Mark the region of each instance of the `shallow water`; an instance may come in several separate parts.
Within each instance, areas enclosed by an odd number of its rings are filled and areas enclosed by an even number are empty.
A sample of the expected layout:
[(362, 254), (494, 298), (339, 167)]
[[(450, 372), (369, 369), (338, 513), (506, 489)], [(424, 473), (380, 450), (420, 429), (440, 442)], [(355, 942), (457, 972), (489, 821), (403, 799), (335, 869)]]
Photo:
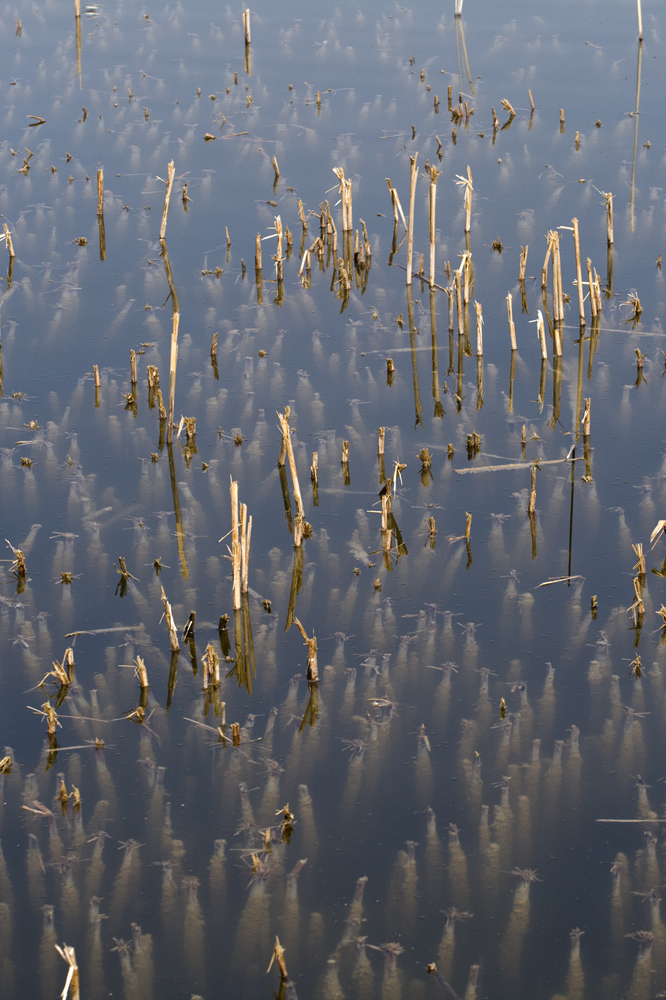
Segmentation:
[[(664, 541), (649, 539), (663, 512), (664, 280), (659, 266), (664, 229), (660, 23), (647, 8), (640, 50), (634, 9), (618, 3), (552, 4), (546, 12), (467, 1), (460, 23), (437, 7), (335, 8), (320, 20), (304, 5), (254, 11), (248, 64), (239, 12), (215, 8), (97, 6), (77, 22), (53, 2), (20, 14), (0, 8), (3, 127), (0, 205), (17, 253), (1, 285), (0, 491), (4, 537), (26, 556), (27, 581), (14, 576), (8, 547), (0, 605), (1, 735), (11, 760), (1, 807), (0, 925), (3, 996), (55, 996), (67, 977), (53, 941), (75, 946), (84, 996), (267, 996), (280, 983), (276, 966), (265, 975), (276, 934), (299, 997), (446, 995), (429, 962), (461, 997), (472, 965), (480, 965), (477, 996), (654, 997), (663, 990), (666, 937), (657, 904), (662, 877), (664, 653), (662, 622)], [(247, 610), (256, 664), (251, 692), (230, 676), (212, 696), (202, 691), (205, 646), (233, 655), (229, 475), (253, 519)], [(602, 285), (602, 316), (580, 328), (572, 231), (560, 229), (565, 308), (562, 362), (553, 359), (552, 296), (540, 292), (547, 233), (573, 220)], [(181, 433), (169, 448), (145, 376), (156, 364), (167, 403), (172, 306), (159, 233), (167, 163), (176, 165), (165, 243), (181, 314), (174, 418), (196, 417), (196, 442)], [(435, 290), (417, 276), (407, 292), (404, 225), (394, 228), (387, 176), (409, 212), (410, 157), (418, 153), (413, 268), (429, 268), (427, 160), (438, 168)], [(277, 411), (288, 405), (310, 539), (295, 551), (278, 467)], [(354, 230), (364, 218), (372, 254), (361, 267), (345, 255), (335, 166), (352, 179)], [(386, 427), (385, 476), (401, 463), (388, 554), (380, 528), (378, 427)], [(461, 337), (445, 292), (465, 250), (472, 253), (473, 287)], [(318, 237), (323, 200), (328, 200), (339, 238), (299, 277), (302, 255)], [(162, 614), (162, 585), (180, 631), (196, 609), (194, 641), (173, 658)], [(306, 650), (292, 614), (318, 639), (319, 686), (305, 684)], [(244, 730), (238, 749), (218, 743), (221, 703)], [(47, 674), (71, 645), (77, 681), (64, 690)], [(637, 543), (645, 551), (644, 614), (632, 613)], [(277, 282), (275, 218), (294, 234)], [(151, 687), (141, 725), (139, 685), (131, 666), (143, 658)], [(602, 191), (614, 193), (614, 247), (608, 254)], [(473, 180), (471, 231), (465, 236), (462, 185), (469, 166)], [(45, 744), (47, 698), (58, 713), (57, 754)], [(81, 811), (60, 807), (61, 775), (81, 793)], [(447, 107), (447, 86), (474, 111), (455, 123)], [(546, 320), (548, 362), (543, 366), (534, 322), (540, 309)], [(511, 354), (505, 299), (511, 291), (518, 349)], [(477, 358), (475, 300), (483, 308), (483, 360)], [(96, 174), (104, 168), (104, 225), (97, 217)], [(255, 235), (263, 237), (260, 303), (254, 263)], [(313, 450), (320, 456), (317, 503), (308, 475)], [(285, 804), (295, 816), (293, 836), (279, 840)], [(527, 515), (532, 467), (537, 459), (535, 515)], [(525, 283), (518, 283), (520, 250), (529, 244)], [(137, 351), (138, 385), (130, 384), (129, 350)], [(580, 423), (587, 398), (592, 401), (589, 438)], [(339, 257), (352, 274), (348, 294), (340, 281)], [(583, 931), (579, 954), (568, 938), (573, 927)], [(433, 457), (430, 473), (420, 470), (422, 447)], [(229, 648), (217, 625), (229, 613)], [(343, 440), (351, 443), (348, 469), (340, 463)], [(43, 928), (42, 903), (56, 908)], [(306, 857), (297, 882), (285, 878)], [(385, 942), (405, 948), (395, 961)], [(266, 856), (263, 830), (275, 830)], [(133, 578), (118, 576), (121, 556)]]

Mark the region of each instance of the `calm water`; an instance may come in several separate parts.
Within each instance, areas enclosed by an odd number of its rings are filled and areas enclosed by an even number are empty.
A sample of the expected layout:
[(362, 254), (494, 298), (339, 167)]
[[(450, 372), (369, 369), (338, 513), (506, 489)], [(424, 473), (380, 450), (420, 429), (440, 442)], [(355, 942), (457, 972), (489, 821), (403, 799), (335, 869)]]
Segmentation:
[[(75, 946), (83, 997), (269, 997), (280, 988), (277, 967), (266, 973), (276, 935), (286, 949), (287, 997), (421, 998), (454, 992), (462, 997), (652, 997), (665, 989), (666, 933), (659, 914), (663, 864), (665, 670), (662, 618), (666, 540), (649, 538), (664, 514), (664, 276), (663, 24), (646, 3), (642, 48), (632, 3), (502, 4), (468, 0), (456, 25), (452, 9), (338, 6), (315, 18), (310, 4), (252, 10), (252, 47), (245, 53), (240, 11), (213, 5), (96, 5), (75, 16), (54, 3), (0, 9), (2, 116), (0, 210), (14, 244), (13, 264), (2, 242), (0, 415), (2, 536), (25, 556), (27, 579), (17, 578), (8, 546), (0, 596), (1, 739), (11, 760), (0, 801), (0, 996), (59, 996), (68, 972), (53, 943)], [(231, 675), (235, 645), (230, 562), (230, 475), (253, 519), (248, 602), (236, 619), (257, 665), (250, 690)], [(395, 230), (387, 176), (409, 212), (410, 158), (418, 154), (412, 269), (429, 274), (428, 165), (438, 167), (435, 289), (416, 275), (406, 291), (407, 241), (402, 220)], [(156, 365), (167, 404), (172, 308), (166, 261), (181, 310), (174, 418), (196, 417), (196, 440), (167, 443), (146, 369)], [(277, 416), (287, 405), (310, 539), (294, 550), (291, 478), (280, 476)], [(553, 360), (551, 271), (544, 305), (541, 276), (549, 231), (559, 230), (565, 301), (561, 361)], [(602, 314), (580, 328), (572, 222), (578, 218), (582, 255), (601, 276)], [(352, 180), (354, 231), (365, 225), (372, 257), (349, 259), (334, 166)], [(446, 293), (466, 251), (474, 268), (462, 330)], [(163, 585), (179, 631), (196, 610), (194, 638), (172, 657), (161, 598)], [(390, 533), (382, 535), (378, 490), (398, 464)], [(220, 688), (205, 694), (201, 659), (209, 642), (222, 660)], [(318, 641), (319, 686), (306, 684), (307, 653), (292, 616)], [(164, 256), (158, 239), (168, 161), (176, 165)], [(72, 647), (76, 682), (64, 687), (49, 671)], [(277, 216), (294, 241), (285, 240), (282, 281), (274, 263)], [(339, 232), (315, 247), (325, 200)], [(608, 252), (603, 191), (614, 195), (614, 246)], [(470, 233), (466, 234), (462, 186), (469, 167), (473, 181)], [(45, 705), (56, 709), (58, 751), (49, 751)], [(511, 355), (506, 293), (512, 292), (518, 351)], [(143, 700), (133, 668), (145, 660), (151, 690)], [(548, 361), (542, 365), (536, 318), (545, 317)], [(484, 355), (478, 359), (475, 302), (482, 306)], [(104, 171), (104, 221), (98, 220), (96, 177)], [(255, 277), (255, 236), (263, 238), (261, 288)], [(528, 513), (532, 469), (537, 459), (535, 514)], [(387, 428), (383, 468), (377, 456), (378, 428)], [(318, 491), (309, 482), (313, 450), (319, 457)], [(241, 725), (241, 747), (227, 746), (235, 721)], [(292, 836), (281, 828), (287, 803), (294, 816)], [(518, 281), (521, 248), (528, 246), (525, 281)], [(130, 379), (130, 350), (137, 352), (137, 386)], [(590, 435), (580, 421), (591, 400)]]

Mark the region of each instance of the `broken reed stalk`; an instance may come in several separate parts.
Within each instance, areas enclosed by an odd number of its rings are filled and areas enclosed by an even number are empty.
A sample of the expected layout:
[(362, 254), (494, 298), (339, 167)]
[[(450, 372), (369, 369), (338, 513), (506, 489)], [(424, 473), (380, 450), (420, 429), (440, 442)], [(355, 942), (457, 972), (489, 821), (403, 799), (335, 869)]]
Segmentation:
[(166, 230), (169, 205), (173, 184), (175, 173), (174, 160), (169, 162), (167, 170), (167, 178), (165, 196), (162, 214), (160, 230), (160, 239), (164, 240)]
[(341, 464), (349, 464), (349, 455), (350, 445), (349, 441), (342, 441), (341, 458)]
[(241, 592), (241, 547), (239, 535), (238, 482), (231, 480), (230, 485), (231, 513), (231, 534), (232, 542), (231, 549), (233, 584), (233, 606), (235, 612), (242, 608)]
[(289, 408), (285, 407), (285, 415), (277, 413), (278, 418), (283, 437), (283, 442), (286, 450), (292, 481), (292, 485), (297, 512), (296, 523), (294, 530), (294, 545), (298, 548), (301, 544), (304, 525), (304, 509), (293, 448), (288, 420), (289, 418)]
[(311, 481), (313, 486), (318, 486), (318, 452), (314, 451), (312, 454), (311, 473)]
[(531, 469), (531, 483), (528, 510), (529, 514), (535, 514), (536, 494), (536, 466), (533, 465)]
[(78, 18), (80, 17), (80, 0), (74, 0), (75, 12), (75, 17)]
[(430, 239), (430, 275), (429, 273), (430, 286), (433, 287), (435, 282), (435, 239), (436, 231), (435, 227), (436, 213), (436, 199), (437, 183), (438, 179), (441, 174), (440, 170), (434, 166), (429, 166), (430, 181), (429, 194), (429, 217)]
[(79, 968), (77, 962), (74, 947), (63, 944), (62, 948), (57, 945), (53, 945), (58, 953), (68, 965), (68, 975), (63, 989), (61, 995), (62, 1000), (67, 1000), (68, 996), (72, 1000), (80, 1000)]
[(294, 622), (297, 626), (303, 638), (308, 649), (307, 668), (307, 678), (308, 682), (314, 684), (318, 683), (317, 643), (316, 637), (309, 638), (303, 626), (297, 617), (294, 617)]
[(507, 304), (508, 319), (510, 332), (511, 350), (514, 351), (517, 349), (515, 326), (513, 318), (512, 303), (512, 295), (509, 291), (506, 298)]
[(473, 186), (471, 169), (468, 164), (466, 178), (461, 175), (456, 175), (456, 185), (464, 187), (465, 228), (465, 233), (469, 233), (471, 228), (471, 214)]
[(240, 504), (241, 526), (241, 590), (243, 594), (247, 594), (249, 586), (249, 558), (252, 528), (252, 516), (248, 517), (246, 504)]
[(588, 277), (588, 285), (592, 320), (597, 317), (597, 304), (594, 279), (592, 273), (591, 259), (588, 257), (586, 261)]
[(407, 253), (407, 270), (406, 283), (411, 286), (412, 280), (413, 231), (414, 221), (415, 198), (416, 184), (418, 176), (417, 164), (418, 152), (411, 156), (410, 154), (410, 191), (409, 214), (408, 232)]
[(251, 41), (250, 16), (250, 8), (244, 10), (242, 15), (245, 43), (246, 45), (250, 45)]
[(584, 401), (585, 407), (583, 416), (581, 422), (583, 426), (583, 433), (585, 437), (589, 437), (590, 433), (591, 419), (591, 399), (587, 397)]
[(609, 192), (602, 192), (601, 193), (605, 200), (606, 206), (607, 236), (607, 244), (609, 247), (613, 245), (614, 241), (613, 220), (613, 194)]
[(526, 247), (521, 247), (520, 259), (519, 272), (519, 281), (524, 281), (526, 272), (526, 265), (529, 245), (524, 246)]
[(378, 433), (378, 455), (383, 456), (385, 452), (385, 437), (386, 427), (380, 427)]
[(642, 41), (643, 37), (642, 17), (641, 0), (637, 0), (638, 29), (639, 31), (639, 41)]
[(543, 316), (540, 310), (537, 310), (537, 331), (540, 343), (542, 360), (546, 361), (548, 356), (547, 353), (547, 346)]
[(171, 606), (164, 591), (163, 585), (161, 588), (161, 598), (164, 609), (164, 615), (170, 639), (172, 651), (177, 651), (180, 649), (177, 629), (173, 617)]
[(549, 231), (546, 236), (547, 242), (547, 250), (542, 268), (541, 283), (542, 290), (547, 290), (548, 266), (552, 251), (552, 231)]
[(477, 357), (483, 357), (483, 323), (482, 308), (481, 304), (475, 301), (476, 322)]
[(386, 178), (387, 183), (391, 197), (394, 214), (394, 220), (396, 224), (398, 221), (398, 213), (402, 220), (404, 228), (407, 229), (407, 224), (398, 194), (397, 190), (393, 186), (390, 179)]
[(174, 309), (172, 320), (172, 332), (170, 350), (170, 377), (167, 440), (168, 445), (172, 443), (173, 429), (173, 422), (175, 402), (175, 390), (178, 352), (178, 338), (180, 313)]
[(99, 367), (96, 365), (93, 366), (94, 384), (96, 389), (100, 389), (100, 384)]
[(103, 169), (97, 170), (97, 213), (98, 217), (103, 215), (104, 207), (104, 192)]
[(137, 380), (136, 357), (136, 353), (134, 349), (131, 349), (130, 354), (130, 363), (131, 383), (136, 386)]
[(341, 201), (342, 221), (342, 226), (343, 232), (351, 232), (353, 228), (352, 202), (351, 185), (351, 179), (345, 179), (343, 167), (334, 167), (333, 171), (339, 181), (339, 185)]
[(582, 273), (578, 222), (577, 218), (573, 218), (572, 223), (574, 239), (576, 266), (580, 324), (581, 326), (585, 325), (584, 296), (583, 291)]
[(138, 677), (141, 689), (148, 689), (149, 685), (147, 671), (144, 660), (139, 656), (137, 654), (136, 661), (136, 673)]
[(564, 309), (562, 279), (560, 246), (559, 233), (553, 231), (552, 254), (553, 305), (554, 318), (556, 322), (564, 322)]
[(15, 254), (12, 241), (10, 232), (7, 223), (3, 223), (3, 228), (7, 247), (8, 253), (10, 258), (14, 258)]

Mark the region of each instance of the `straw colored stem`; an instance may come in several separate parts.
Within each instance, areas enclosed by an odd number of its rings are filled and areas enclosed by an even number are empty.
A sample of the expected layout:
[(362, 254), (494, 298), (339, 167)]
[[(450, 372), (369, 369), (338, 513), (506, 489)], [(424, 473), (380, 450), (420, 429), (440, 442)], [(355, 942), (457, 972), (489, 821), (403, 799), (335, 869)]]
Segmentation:
[(232, 480), (230, 484), (231, 516), (232, 527), (231, 532), (232, 543), (231, 547), (233, 582), (233, 605), (234, 611), (239, 611), (242, 605), (241, 598), (241, 545), (239, 535), (239, 514), (238, 491), (238, 482)]
[(163, 240), (165, 236), (170, 199), (172, 190), (175, 173), (175, 167), (173, 159), (168, 165), (166, 188), (160, 228), (160, 239)]
[(408, 227), (407, 258), (407, 272), (406, 281), (409, 286), (412, 282), (413, 233), (416, 185), (418, 176), (417, 164), (418, 152), (409, 158), (411, 171), (410, 184), (409, 218)]
[(508, 318), (510, 333), (511, 350), (514, 351), (517, 349), (515, 326), (513, 318), (512, 303), (512, 294), (509, 292), (506, 297), (507, 305)]
[(104, 190), (103, 169), (97, 170), (97, 215), (102, 217), (104, 209)]
[(584, 326), (585, 322), (584, 300), (581, 259), (578, 221), (576, 217), (572, 221), (575, 251), (578, 295), (580, 324)]
[(180, 649), (177, 630), (173, 617), (171, 606), (169, 602), (162, 585), (161, 590), (161, 598), (164, 609), (164, 615), (170, 639), (172, 651), (176, 651)]
[(10, 259), (15, 257), (15, 253), (11, 236), (7, 223), (3, 223), (3, 227), (7, 248)]

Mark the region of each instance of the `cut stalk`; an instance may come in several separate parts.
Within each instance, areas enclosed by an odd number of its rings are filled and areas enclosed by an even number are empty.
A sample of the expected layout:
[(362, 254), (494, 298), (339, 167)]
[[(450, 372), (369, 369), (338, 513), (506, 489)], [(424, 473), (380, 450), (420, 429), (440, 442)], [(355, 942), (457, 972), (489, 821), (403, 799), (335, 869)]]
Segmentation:
[(166, 188), (160, 228), (160, 239), (164, 240), (166, 230), (169, 205), (173, 184), (175, 173), (174, 161), (172, 159), (168, 165)]
[(408, 230), (407, 255), (407, 274), (406, 281), (409, 286), (412, 282), (413, 232), (416, 184), (418, 176), (417, 163), (418, 152), (410, 157), (410, 168), (411, 172), (410, 185), (409, 217)]

